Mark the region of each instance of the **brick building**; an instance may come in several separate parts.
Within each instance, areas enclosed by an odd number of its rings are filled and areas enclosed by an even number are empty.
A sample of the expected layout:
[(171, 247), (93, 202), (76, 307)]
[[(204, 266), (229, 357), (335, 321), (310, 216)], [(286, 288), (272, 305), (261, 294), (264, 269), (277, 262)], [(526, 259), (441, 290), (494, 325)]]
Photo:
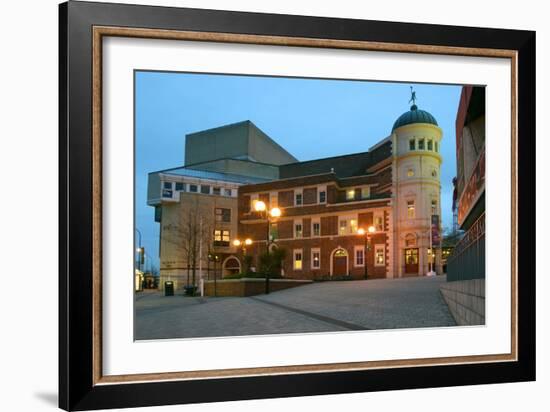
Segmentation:
[[(214, 228), (214, 246), (223, 253), (222, 276), (242, 269), (243, 251), (233, 246), (233, 240), (251, 238), (252, 243), (245, 252), (253, 257), (253, 267), (258, 267), (260, 254), (268, 248), (284, 248), (287, 252), (282, 275), (289, 278), (313, 279), (347, 276), (357, 279), (365, 278), (365, 266), (370, 279), (425, 275), (432, 269), (441, 274), (440, 251), (432, 247), (434, 222), (439, 231), (441, 146), (442, 132), (432, 115), (414, 105), (396, 120), (389, 135), (364, 152), (300, 162), (249, 121), (188, 135), (186, 143), (186, 167), (151, 173), (149, 183), (149, 204), (155, 206), (161, 227), (161, 280), (177, 277), (183, 285), (188, 265), (183, 256), (181, 241), (169, 233), (176, 233), (186, 210), (198, 209), (187, 197), (193, 181), (194, 192), (208, 197), (208, 206), (202, 203), (200, 209), (213, 216), (217, 213), (220, 191), (222, 195), (229, 189), (225, 208), (230, 209), (228, 221), (223, 222), (225, 228)], [(278, 207), (283, 214), (269, 225), (253, 207), (259, 199), (269, 208)], [(367, 238), (361, 232), (372, 226), (374, 230)], [(211, 249), (212, 241), (208, 240), (203, 250)], [(203, 262), (200, 271), (202, 276), (207, 265)]]

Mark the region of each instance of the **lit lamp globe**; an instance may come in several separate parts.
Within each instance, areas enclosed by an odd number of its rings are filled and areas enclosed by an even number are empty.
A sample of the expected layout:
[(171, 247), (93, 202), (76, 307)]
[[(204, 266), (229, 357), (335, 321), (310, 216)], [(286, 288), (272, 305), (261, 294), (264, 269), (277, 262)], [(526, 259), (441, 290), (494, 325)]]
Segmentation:
[(252, 244), (252, 240), (249, 238), (248, 237), (245, 241), (245, 245), (249, 246), (250, 245)]
[(281, 216), (281, 211), (278, 207), (274, 207), (276, 208), (271, 209), (270, 214), (272, 217), (276, 218)]
[(239, 247), (241, 245), (241, 241), (237, 239), (236, 238), (233, 242), (233, 244), (235, 247)]
[(365, 230), (363, 228), (359, 228), (357, 231), (358, 234), (362, 236), (365, 234)]
[(266, 204), (262, 201), (256, 201), (254, 205), (255, 210), (258, 212), (262, 212), (266, 210)]
[(371, 234), (375, 232), (376, 231), (375, 227), (371, 225), (371, 226), (368, 227), (368, 232)]

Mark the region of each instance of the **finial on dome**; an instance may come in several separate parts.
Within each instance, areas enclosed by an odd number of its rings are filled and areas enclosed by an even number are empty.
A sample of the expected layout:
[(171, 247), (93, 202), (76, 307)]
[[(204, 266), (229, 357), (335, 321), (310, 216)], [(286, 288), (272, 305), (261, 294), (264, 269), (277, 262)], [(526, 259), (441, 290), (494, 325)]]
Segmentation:
[(411, 110), (417, 110), (416, 101), (416, 92), (414, 91), (412, 86), (410, 86), (411, 92), (411, 99), (410, 97), (409, 103), (413, 103), (411, 107)]

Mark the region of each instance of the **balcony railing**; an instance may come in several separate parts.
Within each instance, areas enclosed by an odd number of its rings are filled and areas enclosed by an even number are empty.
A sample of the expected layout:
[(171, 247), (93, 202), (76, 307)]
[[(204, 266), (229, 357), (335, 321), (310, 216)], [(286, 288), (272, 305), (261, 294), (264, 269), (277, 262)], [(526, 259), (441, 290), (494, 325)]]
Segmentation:
[(465, 234), (463, 238), (458, 242), (452, 253), (447, 260), (447, 281), (467, 280), (485, 278), (485, 214), (482, 214), (478, 219)]

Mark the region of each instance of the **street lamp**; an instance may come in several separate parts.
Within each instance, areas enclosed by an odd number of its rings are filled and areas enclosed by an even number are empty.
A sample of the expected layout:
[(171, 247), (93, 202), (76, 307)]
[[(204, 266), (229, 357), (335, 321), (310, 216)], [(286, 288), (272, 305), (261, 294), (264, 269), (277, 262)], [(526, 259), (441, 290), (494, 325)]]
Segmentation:
[[(281, 216), (282, 212), (278, 207), (275, 207), (270, 210), (268, 210), (265, 202), (259, 200), (254, 203), (254, 207), (255, 211), (265, 216), (267, 229), (266, 234), (266, 256), (269, 256), (270, 234), (270, 228), (271, 218), (275, 219)], [(269, 273), (265, 273), (265, 293), (269, 295)]]
[(366, 230), (360, 227), (357, 231), (358, 235), (363, 236), (364, 242), (364, 254), (363, 258), (364, 270), (364, 275), (365, 279), (368, 279), (368, 270), (367, 257), (367, 253), (370, 249), (370, 235), (374, 233), (375, 233), (376, 229), (373, 225), (370, 225)]
[(233, 241), (233, 245), (238, 248), (239, 247), (241, 247), (242, 254), (243, 272), (246, 276), (249, 270), (248, 263), (246, 263), (246, 251), (247, 253), (246, 247), (251, 245), (253, 243), (251, 239), (247, 238), (243, 241), (236, 239)]

